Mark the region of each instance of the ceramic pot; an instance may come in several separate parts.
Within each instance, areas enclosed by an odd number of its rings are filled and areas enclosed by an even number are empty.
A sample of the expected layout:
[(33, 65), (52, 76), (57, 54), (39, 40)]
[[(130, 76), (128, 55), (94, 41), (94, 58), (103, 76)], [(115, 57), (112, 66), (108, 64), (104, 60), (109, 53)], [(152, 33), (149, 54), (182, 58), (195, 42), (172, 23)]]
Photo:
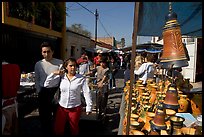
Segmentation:
[(187, 95), (180, 95), (180, 99), (178, 101), (179, 105), (178, 112), (187, 112), (188, 107), (189, 103), (187, 97)]
[(166, 98), (165, 96), (164, 102), (165, 108), (175, 109), (173, 110), (175, 110), (179, 108), (178, 99), (178, 94), (177, 89), (175, 84), (171, 84), (171, 86), (170, 84), (166, 93)]
[(142, 130), (146, 130), (146, 131), (150, 132), (151, 129), (150, 120), (152, 120), (155, 115), (155, 113), (153, 112), (148, 112), (147, 110), (146, 115), (146, 119), (145, 124), (142, 129)]
[(182, 134), (187, 135), (195, 135), (196, 131), (196, 129), (195, 128), (187, 127), (182, 127), (181, 130)]
[(142, 131), (136, 130), (130, 130), (130, 134), (128, 135), (145, 135)]
[(186, 120), (182, 117), (178, 116), (172, 116), (170, 117), (171, 131), (171, 136), (175, 131), (173, 130), (177, 129), (181, 129), (183, 126), (183, 122)]
[(155, 101), (156, 99), (156, 97), (157, 93), (156, 95), (157, 89), (159, 87), (155, 86), (153, 86), (152, 85), (151, 89), (150, 93), (151, 91), (150, 97), (151, 97), (149, 101), (152, 105)]

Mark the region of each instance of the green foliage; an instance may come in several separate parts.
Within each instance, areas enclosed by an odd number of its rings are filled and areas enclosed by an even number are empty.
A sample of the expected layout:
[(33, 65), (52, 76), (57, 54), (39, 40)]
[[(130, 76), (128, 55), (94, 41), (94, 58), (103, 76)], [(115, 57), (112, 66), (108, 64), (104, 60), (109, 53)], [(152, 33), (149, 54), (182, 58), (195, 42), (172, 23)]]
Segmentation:
[(91, 37), (91, 32), (90, 32), (87, 30), (83, 28), (82, 24), (73, 24), (69, 27), (67, 28), (72, 31), (83, 35), (89, 37)]
[(33, 2), (29, 1), (27, 2), (9, 2), (9, 7), (10, 13), (9, 11), (9, 16), (24, 20), (24, 21), (31, 22), (32, 20), (32, 16), (36, 17), (35, 18), (35, 24), (38, 25), (48, 28), (49, 28), (50, 18), (50, 9), (52, 12), (52, 21), (53, 29), (59, 31), (63, 30), (62, 29), (63, 23), (63, 18), (66, 13), (65, 9), (62, 8), (58, 2)]

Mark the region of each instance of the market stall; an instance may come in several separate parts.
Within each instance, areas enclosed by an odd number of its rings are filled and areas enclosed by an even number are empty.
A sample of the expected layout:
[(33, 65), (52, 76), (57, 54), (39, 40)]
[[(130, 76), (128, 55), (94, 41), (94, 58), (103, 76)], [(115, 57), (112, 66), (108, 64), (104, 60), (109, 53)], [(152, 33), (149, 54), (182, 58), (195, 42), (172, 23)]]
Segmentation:
[[(188, 79), (179, 78), (173, 73), (176, 69), (188, 66), (188, 60), (181, 39), (181, 35), (198, 36), (202, 36), (202, 27), (201, 22), (202, 16), (201, 11), (202, 7), (202, 3), (188, 2), (190, 3), (178, 3), (164, 2), (160, 3), (156, 2), (136, 2), (135, 7), (134, 22), (132, 51), (136, 51), (136, 41), (137, 35), (150, 36), (163, 36), (164, 42), (164, 49), (159, 63), (162, 69), (166, 69), (168, 73), (172, 69), (172, 73), (168, 74), (166, 78), (157, 83), (151, 80), (148, 81), (147, 85), (143, 85), (140, 80), (133, 84), (134, 78), (134, 61), (131, 62), (130, 79), (125, 88), (122, 102), (120, 112), (121, 118), (119, 134), (126, 135), (132, 134), (135, 135), (183, 135), (195, 135), (202, 134), (202, 119), (202, 100), (201, 96), (194, 94), (192, 98), (189, 96), (192, 89), (193, 88)], [(188, 108), (180, 102), (186, 101), (188, 98), (191, 104), (192, 112), (188, 112)], [(131, 56), (131, 60), (134, 60), (135, 56), (135, 52), (132, 52)], [(190, 121), (188, 117), (191, 117), (191, 123), (184, 123), (184, 121)], [(184, 116), (183, 113), (187, 113), (191, 116)], [(177, 13), (180, 18), (177, 22)], [(163, 22), (166, 15), (166, 23)], [(186, 14), (187, 11), (190, 14)], [(163, 34), (162, 30), (163, 27)]]

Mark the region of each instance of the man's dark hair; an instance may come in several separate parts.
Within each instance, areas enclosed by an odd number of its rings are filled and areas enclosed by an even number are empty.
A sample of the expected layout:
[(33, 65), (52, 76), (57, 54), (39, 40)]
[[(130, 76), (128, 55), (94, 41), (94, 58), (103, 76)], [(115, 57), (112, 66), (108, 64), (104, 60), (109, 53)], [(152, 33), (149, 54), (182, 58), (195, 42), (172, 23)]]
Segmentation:
[(41, 45), (41, 49), (44, 47), (50, 47), (51, 50), (54, 51), (54, 49), (53, 45), (49, 42), (43, 42)]
[(100, 62), (105, 63), (107, 66), (108, 60), (107, 58), (103, 56), (102, 58), (101, 56)]

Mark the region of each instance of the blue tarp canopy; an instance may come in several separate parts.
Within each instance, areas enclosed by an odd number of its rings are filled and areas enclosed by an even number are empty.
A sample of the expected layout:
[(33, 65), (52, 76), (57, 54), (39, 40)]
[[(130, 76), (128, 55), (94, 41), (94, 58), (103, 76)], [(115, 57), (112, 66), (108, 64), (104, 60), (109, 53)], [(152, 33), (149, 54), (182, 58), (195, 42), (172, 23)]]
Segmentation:
[[(163, 28), (165, 24), (165, 17), (169, 12), (169, 2), (141, 2), (140, 4), (139, 15), (139, 19), (138, 34), (136, 35), (143, 36), (157, 36), (161, 37), (162, 35)], [(172, 11), (176, 13), (178, 22), (180, 24), (181, 30), (182, 35), (202, 37), (202, 2), (172, 2)]]

